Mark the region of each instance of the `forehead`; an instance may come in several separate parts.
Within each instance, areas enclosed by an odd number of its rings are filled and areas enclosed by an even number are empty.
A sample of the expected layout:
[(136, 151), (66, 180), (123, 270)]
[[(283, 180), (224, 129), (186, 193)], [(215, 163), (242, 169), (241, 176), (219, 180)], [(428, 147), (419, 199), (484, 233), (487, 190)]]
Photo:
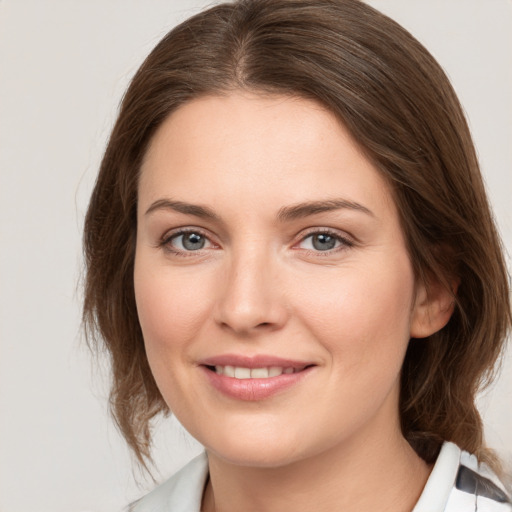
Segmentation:
[(390, 199), (390, 191), (384, 179), (362, 152), (348, 131), (331, 112), (315, 101), (291, 96), (272, 96), (238, 92), (221, 96), (206, 96), (190, 101), (169, 116), (159, 128), (152, 140), (142, 165), (139, 194), (140, 202), (154, 201), (163, 194), (189, 201), (194, 200), (211, 204), (225, 200), (234, 204), (272, 204), (339, 197), (360, 202), (364, 200), (385, 205)]
[[(349, 139), (349, 134), (340, 124), (334, 115), (317, 102), (292, 95), (273, 95), (239, 91), (219, 95), (207, 95), (191, 100), (180, 107), (165, 120), (154, 135), (144, 159), (144, 165), (149, 160), (163, 157), (166, 147), (169, 151), (166, 156), (179, 144), (184, 153), (193, 148), (194, 156), (198, 158), (212, 148), (218, 151), (221, 146), (226, 152), (243, 145), (244, 149), (254, 148), (265, 145), (274, 150), (273, 157), (280, 146), (291, 157), (291, 137), (303, 146), (319, 145), (326, 131), (340, 131), (339, 135)], [(201, 153), (197, 154), (197, 145), (201, 145)]]

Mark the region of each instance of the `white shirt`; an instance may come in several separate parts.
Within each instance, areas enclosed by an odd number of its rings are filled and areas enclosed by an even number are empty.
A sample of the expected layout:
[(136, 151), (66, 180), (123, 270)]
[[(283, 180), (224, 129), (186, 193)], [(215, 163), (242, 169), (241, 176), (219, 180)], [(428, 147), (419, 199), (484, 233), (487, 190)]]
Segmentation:
[[(412, 512), (512, 512), (512, 506), (502, 484), (487, 466), (478, 462), (475, 456), (461, 450), (453, 443), (445, 442), (419, 500)], [(168, 480), (128, 508), (128, 512), (200, 512), (203, 491), (208, 475), (208, 462), (205, 452), (194, 459)]]

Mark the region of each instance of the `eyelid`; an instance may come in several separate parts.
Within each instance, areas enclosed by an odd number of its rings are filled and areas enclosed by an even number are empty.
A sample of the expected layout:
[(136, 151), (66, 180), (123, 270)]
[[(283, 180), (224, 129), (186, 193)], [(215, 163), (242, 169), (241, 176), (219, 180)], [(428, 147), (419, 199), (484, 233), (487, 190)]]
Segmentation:
[[(157, 247), (163, 248), (166, 251), (173, 254), (183, 256), (190, 256), (203, 254), (205, 250), (218, 247), (218, 244), (213, 240), (211, 235), (203, 229), (195, 226), (187, 226), (172, 229), (165, 232), (158, 242)], [(171, 246), (170, 242), (175, 238), (186, 234), (188, 233), (195, 233), (205, 237), (211, 245), (211, 247), (200, 249), (193, 251), (184, 251)]]
[(321, 227), (312, 227), (300, 233), (298, 241), (294, 243), (294, 248), (300, 249), (297, 246), (309, 237), (316, 234), (327, 234), (337, 239), (341, 244), (339, 247), (324, 251), (319, 251), (307, 249), (302, 250), (310, 252), (320, 255), (327, 255), (335, 253), (338, 251), (347, 249), (355, 245), (356, 241), (351, 236), (346, 233), (333, 228)]

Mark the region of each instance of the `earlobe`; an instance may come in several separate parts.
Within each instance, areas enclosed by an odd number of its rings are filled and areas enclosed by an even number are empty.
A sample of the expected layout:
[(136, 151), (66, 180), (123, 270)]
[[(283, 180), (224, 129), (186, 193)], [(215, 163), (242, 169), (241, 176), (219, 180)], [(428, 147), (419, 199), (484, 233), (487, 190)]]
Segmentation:
[(456, 282), (451, 283), (451, 290), (438, 281), (425, 284), (419, 284), (416, 291), (415, 301), (411, 317), (410, 334), (410, 338), (425, 338), (437, 332), (445, 326), (450, 319), (455, 307), (455, 296), (458, 285)]

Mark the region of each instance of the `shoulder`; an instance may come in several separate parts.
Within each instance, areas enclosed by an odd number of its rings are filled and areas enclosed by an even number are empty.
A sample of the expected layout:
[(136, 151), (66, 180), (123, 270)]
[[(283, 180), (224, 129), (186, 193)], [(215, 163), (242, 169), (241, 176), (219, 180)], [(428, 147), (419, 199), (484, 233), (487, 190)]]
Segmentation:
[(172, 510), (174, 512), (199, 512), (205, 483), (208, 476), (208, 465), (206, 453), (202, 453), (191, 461), (169, 479), (142, 498), (129, 506), (126, 512), (167, 512)]
[(423, 492), (413, 512), (428, 512), (433, 510), (448, 512), (472, 512), (476, 510), (480, 512), (512, 512), (512, 504), (502, 483), (489, 467), (479, 462), (475, 456), (463, 451), (453, 443), (445, 442)]

